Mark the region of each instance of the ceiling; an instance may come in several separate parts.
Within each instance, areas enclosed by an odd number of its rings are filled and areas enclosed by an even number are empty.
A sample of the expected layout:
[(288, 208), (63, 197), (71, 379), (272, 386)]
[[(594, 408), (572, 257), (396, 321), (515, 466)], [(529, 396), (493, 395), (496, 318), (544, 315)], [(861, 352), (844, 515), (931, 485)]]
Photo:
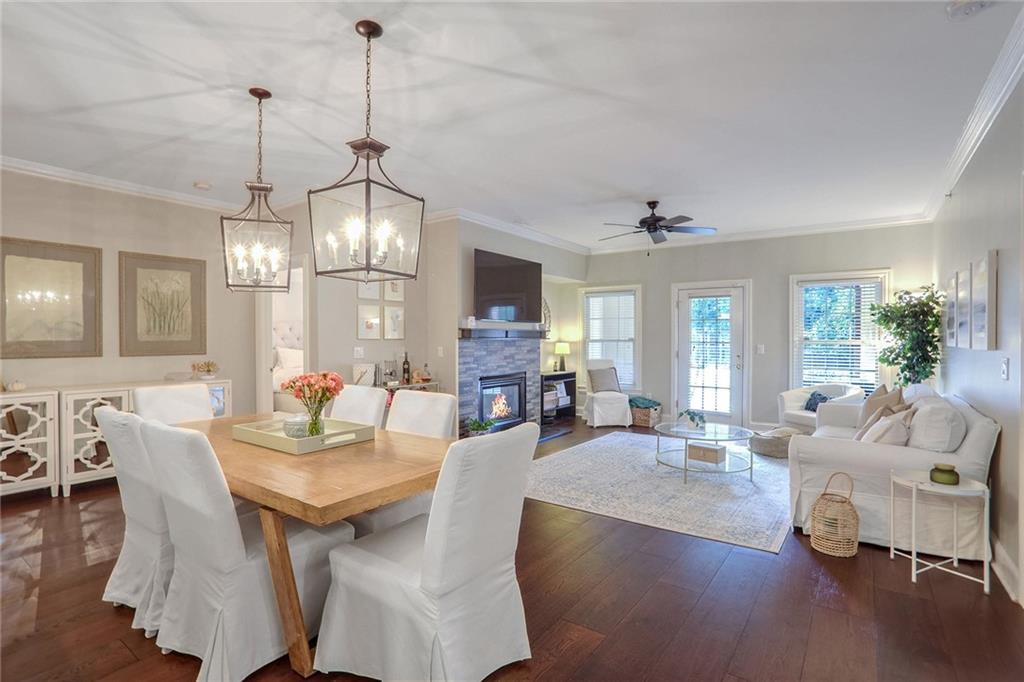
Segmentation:
[[(686, 212), (699, 225), (717, 226), (723, 238), (920, 217), (941, 183), (944, 169), (1020, 8), (1016, 3), (999, 3), (967, 21), (951, 22), (942, 3), (892, 3), (536, 4), (240, 4), (236, 3), (4, 4), (2, 18), (2, 149), (4, 157), (241, 207), (246, 197), (242, 182), (254, 175), (255, 104), (245, 91), (257, 83), (275, 93), (265, 107), (265, 179), (275, 184), (276, 205), (302, 199), (305, 189), (329, 184), (347, 171), (352, 157), (343, 142), (363, 134), (363, 44), (351, 27), (357, 18), (373, 15), (386, 28), (374, 51), (373, 135), (391, 146), (384, 167), (400, 186), (426, 197), (428, 212), (463, 208), (588, 247), (645, 248), (645, 236), (598, 243), (616, 230), (600, 223), (633, 221), (645, 213), (644, 199), (659, 198), (664, 216)], [(213, 184), (206, 193), (192, 188), (197, 179)]]

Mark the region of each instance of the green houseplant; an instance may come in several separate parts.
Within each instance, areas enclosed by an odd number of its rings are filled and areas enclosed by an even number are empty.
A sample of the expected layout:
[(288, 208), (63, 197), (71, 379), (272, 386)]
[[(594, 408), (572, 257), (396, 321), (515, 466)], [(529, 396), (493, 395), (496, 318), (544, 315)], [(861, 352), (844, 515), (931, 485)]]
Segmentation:
[(495, 423), (494, 421), (489, 419), (483, 421), (471, 418), (466, 421), (466, 427), (470, 436), (482, 435), (490, 431), (494, 427)]
[(897, 290), (891, 303), (871, 305), (871, 312), (876, 324), (891, 337), (891, 344), (884, 348), (879, 355), (879, 363), (898, 368), (896, 384), (902, 386), (920, 383), (932, 377), (941, 357), (942, 339), (942, 314), (945, 295), (935, 289), (934, 285), (927, 285), (916, 292)]

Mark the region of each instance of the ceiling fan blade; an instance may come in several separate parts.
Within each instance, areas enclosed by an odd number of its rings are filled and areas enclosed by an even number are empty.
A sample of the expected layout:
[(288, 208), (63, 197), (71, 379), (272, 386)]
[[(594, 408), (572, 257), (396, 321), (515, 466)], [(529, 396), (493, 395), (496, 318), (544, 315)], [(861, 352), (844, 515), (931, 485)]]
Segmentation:
[(639, 225), (635, 225), (616, 223), (609, 223), (607, 222), (602, 225), (608, 226), (612, 226), (627, 227), (636, 229), (640, 229)]
[(659, 244), (667, 241), (667, 237), (661, 230), (657, 230), (649, 233), (652, 240), (655, 244)]
[(659, 222), (659, 226), (665, 227), (679, 225), (684, 223), (691, 222), (693, 218), (686, 216), (682, 215), (678, 215)]
[(717, 229), (712, 227), (705, 227), (681, 225), (665, 228), (667, 231), (675, 233), (684, 233), (698, 235), (711, 235), (717, 233)]
[(610, 236), (599, 239), (598, 241), (603, 241), (623, 236), (633, 235), (634, 234), (638, 234), (645, 231), (641, 230), (637, 230), (639, 231), (628, 232)]

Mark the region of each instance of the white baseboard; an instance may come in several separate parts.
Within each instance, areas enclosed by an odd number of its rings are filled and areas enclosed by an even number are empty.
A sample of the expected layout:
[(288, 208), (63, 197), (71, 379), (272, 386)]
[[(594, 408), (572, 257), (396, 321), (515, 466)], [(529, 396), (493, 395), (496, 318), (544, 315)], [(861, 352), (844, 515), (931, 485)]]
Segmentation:
[(1017, 568), (1009, 556), (1006, 549), (994, 534), (991, 538), (993, 553), (993, 558), (991, 567), (996, 576), (1004, 587), (1012, 600), (1024, 607), (1021, 602), (1019, 593), (1020, 579)]

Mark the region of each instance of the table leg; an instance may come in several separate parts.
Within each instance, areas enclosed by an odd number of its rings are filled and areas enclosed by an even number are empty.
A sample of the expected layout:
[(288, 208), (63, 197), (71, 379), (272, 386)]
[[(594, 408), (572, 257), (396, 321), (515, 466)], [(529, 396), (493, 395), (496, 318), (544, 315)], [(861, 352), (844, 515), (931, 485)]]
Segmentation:
[(916, 569), (917, 557), (916, 526), (917, 492), (917, 485), (912, 486), (912, 508), (911, 521), (912, 525), (911, 550), (912, 583), (917, 583), (917, 567)]
[(265, 540), (270, 571), (275, 591), (283, 632), (288, 649), (289, 659), (293, 670), (304, 677), (313, 675), (313, 656), (305, 626), (300, 600), (298, 594), (284, 526), (284, 515), (277, 511), (263, 507), (259, 511), (262, 528)]

